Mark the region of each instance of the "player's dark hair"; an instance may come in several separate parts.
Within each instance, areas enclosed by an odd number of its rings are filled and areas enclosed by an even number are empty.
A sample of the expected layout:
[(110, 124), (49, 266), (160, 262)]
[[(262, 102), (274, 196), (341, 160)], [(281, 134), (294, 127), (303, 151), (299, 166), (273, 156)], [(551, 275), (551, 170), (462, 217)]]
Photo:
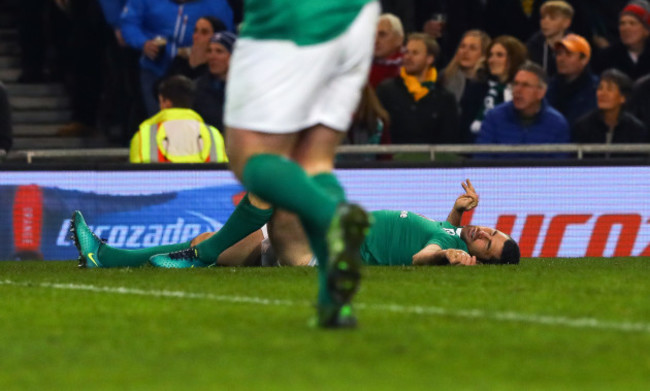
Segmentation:
[(193, 82), (187, 77), (180, 75), (174, 75), (164, 80), (159, 84), (158, 93), (165, 99), (170, 100), (175, 108), (191, 108), (194, 98), (195, 87)]
[(510, 237), (504, 244), (501, 256), (499, 259), (495, 260), (495, 263), (500, 264), (518, 264), (520, 260), (520, 249), (517, 243)]

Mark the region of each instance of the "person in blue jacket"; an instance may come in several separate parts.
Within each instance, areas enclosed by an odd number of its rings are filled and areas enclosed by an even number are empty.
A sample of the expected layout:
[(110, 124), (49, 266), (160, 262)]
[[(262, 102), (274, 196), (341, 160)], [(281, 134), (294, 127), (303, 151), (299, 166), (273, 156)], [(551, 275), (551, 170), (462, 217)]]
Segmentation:
[(142, 56), (140, 60), (140, 81), (143, 98), (148, 115), (153, 115), (157, 110), (157, 103), (154, 93), (155, 84), (165, 73), (172, 60), (178, 52), (179, 48), (191, 46), (193, 28), (197, 20), (203, 16), (212, 16), (221, 20), (230, 32), (234, 30), (233, 12), (227, 0), (127, 0), (121, 15), (121, 31), (124, 41), (131, 47), (142, 50)]
[[(538, 65), (530, 61), (521, 66), (515, 77), (513, 84), (513, 100), (499, 105), (489, 112), (482, 124), (481, 130), (477, 139), (477, 144), (535, 144), (568, 143), (570, 139), (570, 128), (565, 118), (556, 110), (549, 106), (544, 99), (547, 88), (547, 79), (545, 71)], [(563, 157), (563, 154), (479, 154), (474, 157), (483, 158)]]

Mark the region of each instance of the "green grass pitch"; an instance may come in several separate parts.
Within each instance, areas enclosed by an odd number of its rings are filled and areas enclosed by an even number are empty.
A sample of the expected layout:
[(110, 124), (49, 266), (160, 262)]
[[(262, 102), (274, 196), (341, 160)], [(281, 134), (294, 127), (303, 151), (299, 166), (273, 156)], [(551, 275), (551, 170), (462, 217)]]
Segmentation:
[(486, 390), (647, 390), (650, 384), (650, 258), (599, 259), (525, 259), (520, 266), (365, 268), (363, 284), (355, 302), (360, 322), (358, 330), (318, 330), (308, 326), (316, 290), (316, 270), (309, 268), (218, 268), (163, 271), (155, 268), (78, 270), (74, 262), (0, 262), (0, 390)]

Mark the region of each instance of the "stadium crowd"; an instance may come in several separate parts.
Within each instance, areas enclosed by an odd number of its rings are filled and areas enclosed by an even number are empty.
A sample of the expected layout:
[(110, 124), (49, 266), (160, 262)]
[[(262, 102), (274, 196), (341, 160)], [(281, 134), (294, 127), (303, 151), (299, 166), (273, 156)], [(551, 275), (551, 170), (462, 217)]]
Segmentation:
[[(646, 0), (383, 0), (370, 75), (346, 142), (354, 144), (423, 144), (632, 143), (650, 143), (650, 3)], [(141, 124), (153, 125), (161, 113), (174, 107), (164, 106), (158, 85), (171, 77), (185, 77), (193, 82), (193, 100), (175, 111), (222, 132), (224, 94), (230, 56), (243, 15), (243, 0), (23, 0), (21, 6), (20, 36), (23, 56), (20, 82), (65, 81), (72, 101), (73, 121), (60, 129), (59, 136), (88, 136), (100, 129), (121, 145), (128, 145)], [(496, 155), (479, 155), (482, 159), (503, 157)], [(4, 140), (0, 148), (8, 149), (12, 145)], [(35, 18), (48, 23), (31, 23)], [(195, 161), (207, 161), (204, 154)]]

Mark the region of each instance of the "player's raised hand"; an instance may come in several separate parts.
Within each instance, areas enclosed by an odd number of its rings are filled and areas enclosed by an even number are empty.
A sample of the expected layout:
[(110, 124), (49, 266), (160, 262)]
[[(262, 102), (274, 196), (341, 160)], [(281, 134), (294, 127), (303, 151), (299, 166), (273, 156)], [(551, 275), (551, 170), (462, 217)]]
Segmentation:
[(446, 257), (451, 265), (464, 265), (468, 266), (477, 264), (477, 258), (474, 256), (472, 256), (463, 250), (453, 249), (446, 250)]
[(476, 207), (479, 201), (479, 197), (469, 179), (466, 179), (461, 185), (465, 191), (465, 193), (459, 196), (455, 202), (454, 209), (460, 211), (468, 211)]

